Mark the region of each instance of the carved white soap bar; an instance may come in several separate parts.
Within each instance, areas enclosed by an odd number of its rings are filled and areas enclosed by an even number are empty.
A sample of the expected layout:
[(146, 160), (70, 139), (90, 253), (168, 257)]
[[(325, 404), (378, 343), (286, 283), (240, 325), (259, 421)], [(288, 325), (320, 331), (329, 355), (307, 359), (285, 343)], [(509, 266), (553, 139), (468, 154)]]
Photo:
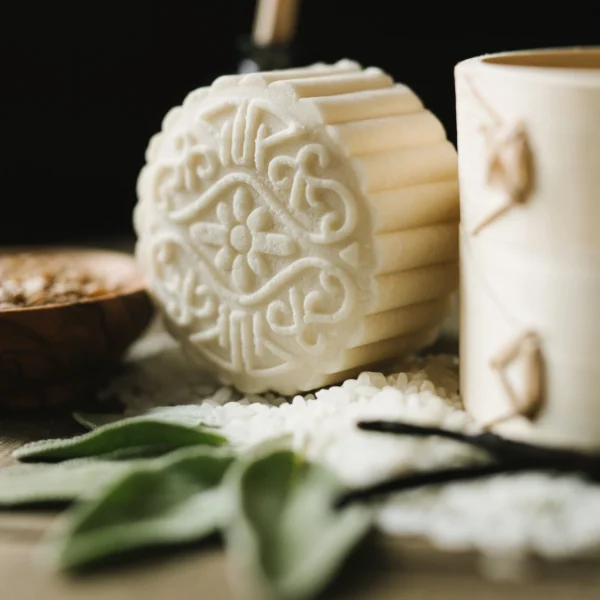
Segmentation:
[(151, 292), (164, 313), (168, 328), (193, 358), (213, 366), (223, 381), (245, 392), (276, 391), (287, 395), (340, 381), (369, 364), (420, 348), (434, 341), (457, 283), (458, 209), (457, 154), (439, 121), (407, 86), (397, 84), (383, 71), (343, 60), (338, 64), (218, 78), (211, 86), (194, 91), (165, 117), (161, 132), (152, 139), (139, 180), (135, 224), (138, 237), (137, 255), (146, 271)]

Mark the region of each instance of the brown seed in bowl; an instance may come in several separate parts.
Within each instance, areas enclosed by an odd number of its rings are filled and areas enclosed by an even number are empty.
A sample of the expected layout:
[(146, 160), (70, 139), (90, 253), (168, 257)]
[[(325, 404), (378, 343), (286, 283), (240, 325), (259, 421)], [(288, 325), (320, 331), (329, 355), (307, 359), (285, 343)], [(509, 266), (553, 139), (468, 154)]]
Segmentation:
[[(0, 408), (14, 410), (44, 407), (71, 406), (92, 401), (96, 393), (109, 379), (127, 348), (139, 337), (152, 318), (153, 308), (135, 259), (127, 254), (88, 250), (38, 251), (24, 261), (28, 268), (48, 260), (53, 268), (35, 273), (29, 271), (29, 277), (43, 276), (35, 285), (41, 287), (42, 297), (26, 296), (22, 306), (0, 309)], [(45, 292), (46, 279), (62, 272), (57, 293), (51, 296)], [(12, 253), (0, 258), (1, 269), (10, 266), (15, 274), (15, 260), (23, 260), (23, 255)], [(36, 289), (32, 283), (28, 291)]]
[(0, 259), (0, 309), (13, 309), (81, 301), (101, 296), (118, 291), (118, 285), (91, 273), (80, 267), (66, 265), (60, 255), (23, 252), (8, 255)]

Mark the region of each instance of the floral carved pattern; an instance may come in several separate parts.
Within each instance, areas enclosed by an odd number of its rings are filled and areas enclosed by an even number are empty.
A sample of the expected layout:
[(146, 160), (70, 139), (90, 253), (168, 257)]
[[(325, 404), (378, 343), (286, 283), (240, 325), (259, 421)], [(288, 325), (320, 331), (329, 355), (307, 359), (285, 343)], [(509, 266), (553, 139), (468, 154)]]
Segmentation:
[(248, 375), (255, 378), (284, 375), (300, 365), (326, 367), (319, 353), (327, 340), (333, 339), (342, 350), (355, 332), (347, 325), (364, 313), (363, 291), (370, 286), (363, 267), (371, 261), (370, 228), (356, 225), (370, 218), (343, 176), (337, 150), (327, 138), (322, 139), (291, 112), (282, 111), (279, 104), (263, 99), (220, 97), (171, 115), (152, 158), (141, 174), (140, 222), (145, 221), (138, 249), (150, 265), (150, 287), (177, 330), (183, 330), (187, 347), (213, 362), (224, 373)]
[(218, 203), (216, 210), (218, 222), (197, 222), (189, 228), (192, 239), (198, 244), (207, 244), (218, 248), (215, 258), (215, 266), (222, 271), (232, 273), (233, 284), (241, 292), (246, 292), (256, 285), (255, 278), (268, 276), (271, 272), (267, 258), (269, 255), (289, 257), (297, 250), (294, 241), (286, 234), (272, 232), (272, 216), (266, 208), (256, 205), (249, 191), (243, 187), (239, 187), (234, 193), (232, 204), (222, 201)]

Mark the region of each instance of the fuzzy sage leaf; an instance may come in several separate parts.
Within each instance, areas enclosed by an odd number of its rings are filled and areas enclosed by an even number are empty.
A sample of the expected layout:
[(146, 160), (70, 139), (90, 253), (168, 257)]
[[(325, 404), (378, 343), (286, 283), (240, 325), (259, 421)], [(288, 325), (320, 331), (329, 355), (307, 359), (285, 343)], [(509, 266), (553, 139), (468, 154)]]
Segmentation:
[(245, 586), (254, 583), (252, 593), (258, 597), (298, 600), (314, 597), (330, 582), (348, 555), (369, 530), (372, 512), (364, 506), (353, 506), (343, 510), (335, 510), (334, 502), (344, 487), (333, 474), (321, 466), (305, 462), (291, 451), (277, 450), (235, 468), (236, 513), (227, 533), (228, 551), (233, 568), (237, 571), (235, 579)]
[(99, 427), (124, 420), (128, 418), (119, 413), (88, 413), (76, 412), (71, 415), (81, 425), (87, 429), (91, 430), (96, 429)]
[(145, 448), (149, 450), (155, 447), (160, 454), (182, 447), (199, 445), (218, 446), (227, 443), (225, 438), (213, 432), (209, 432), (200, 427), (188, 427), (174, 423), (145, 419), (131, 418), (114, 423), (107, 424), (87, 433), (72, 438), (48, 440), (27, 444), (15, 451), (12, 455), (22, 461), (43, 461), (48, 462), (103, 455), (117, 451)]
[(168, 452), (168, 448), (156, 446), (141, 446), (122, 449), (100, 455), (96, 457), (68, 460), (57, 463), (17, 464), (0, 469), (0, 507), (6, 508), (44, 504), (61, 504), (83, 499), (95, 498), (109, 485), (124, 474), (131, 471), (141, 464), (150, 463), (154, 459)]
[[(181, 405), (177, 406), (162, 406), (150, 408), (141, 411), (129, 418), (145, 419), (170, 422), (190, 427), (197, 427), (203, 424), (206, 415), (199, 405)], [(122, 414), (114, 413), (87, 413), (77, 412), (73, 414), (75, 420), (88, 429), (94, 429), (107, 424), (120, 421), (126, 418)]]
[(77, 499), (93, 497), (113, 481), (133, 468), (135, 461), (97, 461), (85, 460), (64, 461), (59, 464), (16, 465), (0, 469), (0, 507), (6, 508), (51, 503), (67, 503)]
[(136, 468), (114, 483), (98, 500), (82, 505), (66, 516), (50, 537), (50, 547), (58, 567), (64, 569), (81, 568), (144, 548), (178, 544), (199, 540), (223, 527), (231, 518), (232, 504), (229, 489), (221, 485), (223, 476), (234, 460), (233, 456), (222, 449), (188, 448)]

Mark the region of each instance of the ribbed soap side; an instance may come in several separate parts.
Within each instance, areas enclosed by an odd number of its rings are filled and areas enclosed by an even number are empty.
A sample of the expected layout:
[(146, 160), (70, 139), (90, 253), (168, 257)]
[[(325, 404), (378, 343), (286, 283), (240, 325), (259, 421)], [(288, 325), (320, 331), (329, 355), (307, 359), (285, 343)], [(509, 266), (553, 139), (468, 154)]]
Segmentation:
[(364, 344), (364, 358), (387, 353), (382, 346), (376, 351), (374, 344), (383, 340), (391, 355), (403, 351), (409, 334), (416, 341), (420, 330), (429, 334), (447, 315), (450, 297), (458, 285), (458, 242), (459, 196), (457, 170), (457, 153), (440, 121), (408, 86), (395, 82), (380, 70), (371, 68), (358, 73), (353, 72), (286, 82), (302, 100), (312, 104), (332, 141), (337, 144), (351, 165), (372, 217), (373, 244), (376, 260), (370, 313), (357, 336), (352, 356), (357, 356), (357, 348)]

